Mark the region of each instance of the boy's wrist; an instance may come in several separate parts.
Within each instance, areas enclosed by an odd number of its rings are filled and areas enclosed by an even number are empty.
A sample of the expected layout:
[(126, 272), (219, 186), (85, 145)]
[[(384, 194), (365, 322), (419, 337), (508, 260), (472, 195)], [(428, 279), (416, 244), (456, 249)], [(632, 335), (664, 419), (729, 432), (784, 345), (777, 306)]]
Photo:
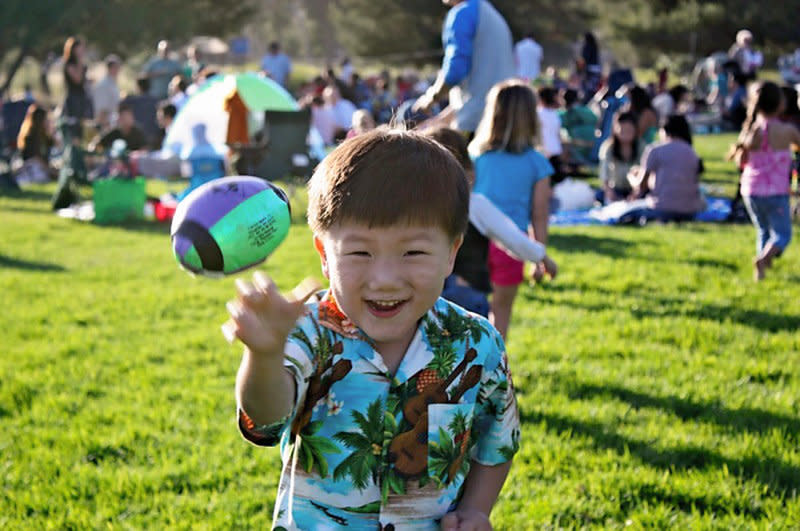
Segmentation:
[(257, 350), (245, 345), (245, 355), (249, 357), (252, 363), (256, 364), (259, 369), (275, 369), (283, 366), (283, 359), (284, 357), (282, 349), (274, 351)]

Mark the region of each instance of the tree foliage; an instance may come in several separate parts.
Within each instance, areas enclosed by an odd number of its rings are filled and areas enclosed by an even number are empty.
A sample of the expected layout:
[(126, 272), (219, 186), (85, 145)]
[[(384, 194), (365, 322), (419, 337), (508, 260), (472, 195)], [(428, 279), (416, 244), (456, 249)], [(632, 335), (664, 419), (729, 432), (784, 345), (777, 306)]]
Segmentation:
[(643, 59), (650, 59), (656, 54), (680, 54), (705, 55), (718, 50), (726, 51), (733, 41), (738, 29), (747, 28), (753, 32), (755, 45), (773, 54), (791, 49), (800, 44), (800, 33), (797, 28), (797, 15), (800, 11), (800, 0), (764, 3), (745, 0), (607, 0), (610, 10), (617, 15), (608, 19), (611, 34), (618, 39), (634, 43)]
[[(556, 2), (541, 1), (491, 0), (508, 21), (516, 40), (531, 31), (550, 55), (569, 54), (572, 45), (589, 29), (599, 33), (604, 43), (625, 43), (632, 47), (642, 62), (648, 62), (660, 55), (683, 54), (702, 55), (729, 47), (739, 29), (748, 28), (754, 33), (756, 46), (773, 55), (797, 47), (800, 43), (800, 33), (797, 28), (797, 15), (800, 11), (800, 0), (762, 3), (749, 0), (560, 0)], [(339, 0), (332, 3), (331, 11), (339, 42), (349, 53), (359, 56), (384, 56), (390, 63), (395, 59), (401, 62), (413, 57), (415, 52), (434, 50), (440, 47), (439, 34), (448, 7), (432, 0), (407, 0), (403, 2), (388, 0)], [(421, 54), (429, 61), (437, 60), (436, 54)]]
[(440, 32), (441, 24), (447, 9), (440, 3), (429, 0), (407, 0), (400, 2), (365, 0), (340, 0), (329, 9), (339, 41), (348, 52), (356, 56), (380, 58), (388, 62), (426, 61), (436, 58), (441, 47)]
[(193, 35), (211, 34), (221, 36), (238, 30), (258, 8), (258, 0), (195, 0), (188, 2), (181, 0), (3, 0), (0, 12), (0, 64), (6, 63), (10, 54), (10, 63), (4, 80), (0, 81), (0, 87), (7, 86), (19, 65), (27, 55), (42, 56), (49, 50), (58, 50), (68, 35), (81, 35), (102, 50), (127, 53), (153, 47), (158, 39), (166, 38), (180, 40)]

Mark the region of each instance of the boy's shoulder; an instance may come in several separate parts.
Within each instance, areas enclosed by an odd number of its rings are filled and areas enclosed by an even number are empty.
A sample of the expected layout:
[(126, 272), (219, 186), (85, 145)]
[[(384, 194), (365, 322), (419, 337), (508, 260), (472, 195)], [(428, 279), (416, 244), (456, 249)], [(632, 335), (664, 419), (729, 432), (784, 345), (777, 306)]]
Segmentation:
[(501, 335), (485, 317), (471, 312), (443, 298), (439, 298), (423, 319), (423, 329), (429, 341), (444, 338), (456, 339), (467, 343), (478, 351), (478, 360), (501, 353), (506, 349)]

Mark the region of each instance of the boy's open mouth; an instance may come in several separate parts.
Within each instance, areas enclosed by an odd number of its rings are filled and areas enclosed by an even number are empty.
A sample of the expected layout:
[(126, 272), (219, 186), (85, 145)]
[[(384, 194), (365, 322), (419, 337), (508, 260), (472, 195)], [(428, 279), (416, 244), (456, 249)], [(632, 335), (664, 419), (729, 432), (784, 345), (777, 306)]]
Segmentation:
[(406, 303), (406, 300), (365, 300), (366, 303), (369, 309), (372, 314), (381, 317), (391, 317), (400, 311), (402, 305)]

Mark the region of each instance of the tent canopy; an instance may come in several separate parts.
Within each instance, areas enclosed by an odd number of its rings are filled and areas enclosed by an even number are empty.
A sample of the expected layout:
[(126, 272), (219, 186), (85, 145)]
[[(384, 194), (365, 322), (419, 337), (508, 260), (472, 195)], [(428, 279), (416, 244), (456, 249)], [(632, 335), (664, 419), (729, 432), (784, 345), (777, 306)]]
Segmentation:
[(267, 110), (290, 111), (299, 109), (297, 102), (283, 87), (269, 78), (253, 73), (240, 73), (214, 76), (198, 89), (189, 99), (176, 117), (165, 140), (165, 146), (172, 146), (174, 150), (184, 150), (193, 143), (192, 128), (197, 124), (205, 124), (207, 140), (212, 144), (224, 149), (228, 124), (228, 114), (224, 108), (224, 100), (235, 88), (253, 116), (259, 121), (263, 121), (263, 112)]

